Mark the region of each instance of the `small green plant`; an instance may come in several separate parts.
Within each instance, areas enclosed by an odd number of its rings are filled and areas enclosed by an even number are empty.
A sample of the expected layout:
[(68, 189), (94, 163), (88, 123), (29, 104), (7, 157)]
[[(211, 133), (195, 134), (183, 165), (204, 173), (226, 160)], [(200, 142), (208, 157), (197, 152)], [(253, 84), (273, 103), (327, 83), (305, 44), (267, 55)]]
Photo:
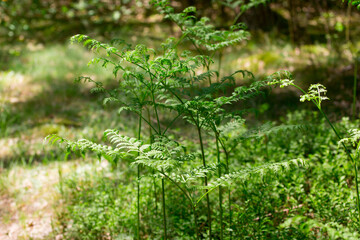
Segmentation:
[(358, 130), (351, 130), (351, 137), (343, 139), (340, 135), (339, 131), (335, 127), (334, 125), (329, 119), (322, 109), (321, 103), (325, 100), (330, 100), (326, 95), (327, 90), (323, 85), (319, 84), (311, 84), (309, 87), (307, 92), (293, 82), (295, 81), (291, 73), (287, 71), (283, 71), (281, 72), (277, 72), (272, 75), (268, 78), (268, 85), (280, 85), (281, 88), (291, 86), (295, 87), (303, 93), (300, 97), (300, 102), (311, 101), (315, 105), (321, 114), (326, 120), (337, 137), (341, 145), (344, 149), (348, 158), (352, 162), (355, 178), (356, 191), (358, 215), (358, 220), (360, 223), (360, 200), (358, 178), (358, 166), (357, 168), (358, 148), (356, 152), (356, 157), (353, 157), (350, 150), (345, 143), (350, 141), (353, 145), (358, 140), (359, 136)]

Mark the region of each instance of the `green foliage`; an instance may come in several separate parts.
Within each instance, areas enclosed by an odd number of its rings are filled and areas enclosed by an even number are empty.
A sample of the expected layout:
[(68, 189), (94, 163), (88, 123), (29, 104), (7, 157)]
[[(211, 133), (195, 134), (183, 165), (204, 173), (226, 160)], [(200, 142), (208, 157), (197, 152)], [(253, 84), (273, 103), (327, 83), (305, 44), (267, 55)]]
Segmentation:
[[(358, 7), (356, 8), (360, 10), (360, 1), (358, 0), (347, 0), (347, 2), (353, 6)], [(342, 1), (344, 2), (345, 0)]]
[(11, 113), (9, 106), (6, 105), (8, 104), (4, 104), (0, 103), (0, 137), (5, 137), (8, 135), (9, 129), (8, 129), (10, 125), (17, 121), (17, 116), (12, 114)]
[(233, 9), (240, 6), (240, 9), (243, 13), (251, 8), (259, 6), (257, 5), (265, 4), (269, 1), (267, 0), (251, 0), (247, 2), (246, 2), (242, 0), (220, 0), (219, 2), (224, 5), (229, 7)]
[(231, 26), (229, 30), (216, 30), (214, 26), (210, 23), (210, 19), (206, 17), (203, 17), (198, 20), (196, 17), (196, 8), (192, 6), (185, 9), (180, 13), (174, 13), (174, 9), (169, 5), (167, 0), (161, 1), (153, 0), (152, 2), (158, 9), (162, 13), (169, 19), (176, 23), (181, 29), (184, 37), (190, 38), (190, 40), (199, 51), (202, 46), (209, 51), (216, 51), (225, 47), (237, 44), (249, 38), (249, 33), (244, 30), (244, 24), (239, 24)]
[[(71, 197), (66, 210), (59, 220), (60, 224), (64, 226), (63, 230), (65, 239), (98, 239), (113, 238), (130, 239), (132, 226), (135, 220), (127, 218), (133, 203), (128, 199), (128, 195), (132, 195), (132, 185), (122, 185), (117, 181), (121, 180), (113, 174), (109, 178), (109, 172), (103, 170), (95, 174), (91, 172), (86, 172), (84, 176), (74, 174), (63, 181), (63, 188), (66, 194)], [(72, 220), (70, 223), (66, 220), (69, 218)], [(115, 182), (113, 178), (117, 178)]]
[(321, 106), (321, 102), (324, 100), (329, 100), (329, 98), (325, 96), (325, 95), (327, 91), (325, 87), (323, 85), (319, 84), (311, 84), (309, 88), (307, 93), (301, 96), (300, 99), (301, 102), (308, 101), (314, 101), (320, 110)]
[(324, 238), (325, 236), (329, 239), (350, 239), (354, 240), (359, 238), (359, 234), (356, 232), (354, 232), (348, 228), (341, 225), (335, 222), (331, 222), (323, 223), (316, 220), (307, 218), (303, 216), (297, 216), (287, 219), (280, 227), (284, 228), (292, 226), (297, 229), (301, 232), (310, 237), (315, 238)]
[(293, 160), (270, 164), (265, 164), (261, 166), (247, 169), (234, 172), (226, 174), (213, 182), (209, 185), (212, 188), (220, 186), (227, 186), (235, 183), (238, 181), (242, 182), (247, 181), (252, 177), (255, 176), (265, 179), (272, 176), (281, 174), (285, 171), (289, 170), (293, 167), (305, 166), (305, 161), (301, 159), (295, 159)]
[[(353, 156), (350, 151), (346, 145), (346, 143), (351, 142), (356, 144), (358, 137), (358, 130), (351, 130), (351, 137), (343, 139), (337, 129), (324, 112), (321, 108), (321, 101), (329, 99), (325, 95), (327, 91), (323, 85), (319, 84), (311, 84), (307, 93), (300, 87), (294, 83), (294, 80), (288, 80), (290, 74), (286, 72), (284, 73), (278, 72), (269, 77), (268, 83), (269, 85), (278, 84), (282, 87), (287, 86), (293, 86), (300, 90), (304, 95), (301, 96), (300, 101), (311, 101), (315, 104), (319, 111), (326, 120), (335, 134), (345, 151), (348, 158), (353, 165), (353, 169), (355, 177), (356, 201), (358, 218), (357, 221), (360, 221), (360, 195), (358, 179), (358, 173), (357, 160), (359, 156), (359, 151), (356, 151), (356, 156)], [(359, 148), (357, 145), (357, 149)]]
[(348, 138), (344, 138), (339, 141), (339, 145), (345, 144), (349, 144), (353, 146), (354, 147), (356, 147), (356, 151), (360, 152), (360, 147), (359, 143), (360, 137), (360, 131), (357, 129), (350, 129), (349, 131), (350, 137)]

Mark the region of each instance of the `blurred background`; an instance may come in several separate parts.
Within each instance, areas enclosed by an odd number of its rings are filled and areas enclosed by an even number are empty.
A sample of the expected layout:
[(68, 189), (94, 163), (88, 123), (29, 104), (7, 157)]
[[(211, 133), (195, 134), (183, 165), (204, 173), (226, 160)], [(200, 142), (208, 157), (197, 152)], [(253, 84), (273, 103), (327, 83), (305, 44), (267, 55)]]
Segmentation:
[[(111, 70), (94, 66), (88, 67), (87, 63), (95, 55), (80, 46), (69, 44), (69, 38), (76, 34), (85, 34), (102, 41), (107, 42), (114, 38), (120, 38), (132, 44), (143, 43), (158, 49), (161, 42), (170, 36), (179, 37), (181, 33), (179, 28), (156, 11), (148, 0), (91, 0), (87, 1), (59, 0), (0, 0), (0, 217), (0, 235), (7, 236), (39, 237), (51, 231), (51, 217), (54, 211), (46, 196), (56, 193), (53, 186), (57, 182), (58, 170), (53, 163), (54, 159), (61, 159), (65, 157), (60, 150), (43, 145), (44, 136), (55, 133), (72, 138), (100, 139), (104, 128), (119, 127), (125, 130), (132, 128), (118, 120), (117, 109), (106, 109), (102, 106), (100, 97), (89, 93), (90, 85), (73, 83), (75, 77), (86, 75), (110, 84), (115, 82)], [(184, 0), (170, 2), (177, 12), (189, 6), (196, 6), (198, 17), (207, 16), (217, 29), (224, 29), (235, 23), (244, 22), (252, 37), (244, 44), (226, 49), (221, 55), (214, 57), (223, 59), (222, 75), (241, 69), (252, 71), (257, 79), (262, 79), (268, 75), (282, 69), (291, 71), (300, 85), (306, 88), (311, 83), (321, 83), (328, 88), (328, 95), (331, 100), (323, 106), (332, 119), (338, 120), (345, 115), (351, 117), (354, 113), (351, 106), (353, 101), (354, 77), (360, 75), (358, 70), (360, 42), (360, 10), (342, 0), (259, 0), (253, 1), (231, 0)], [(299, 104), (298, 93), (290, 89), (275, 89), (274, 93), (259, 101), (255, 115), (261, 118), (277, 121), (289, 110), (312, 108), (311, 104)], [(69, 171), (76, 166), (88, 167), (84, 162), (63, 163), (63, 172)], [(244, 3), (254, 2), (253, 7), (244, 8)], [(353, 117), (358, 117), (360, 100), (356, 102), (357, 114)]]
[[(332, 100), (332, 104), (340, 114), (351, 114), (350, 107), (354, 74), (354, 59), (358, 57), (360, 26), (359, 10), (340, 0), (293, 1), (281, 0), (255, 0), (251, 1), (235, 0), (190, 1), (171, 1), (171, 5), (179, 11), (189, 6), (196, 6), (199, 17), (207, 16), (217, 29), (223, 29), (235, 23), (244, 22), (251, 34), (251, 40), (235, 49), (227, 49), (223, 73), (236, 69), (246, 69), (252, 71), (260, 79), (265, 75), (280, 69), (292, 70), (298, 80), (305, 83), (319, 82), (327, 86)], [(84, 71), (95, 71), (86, 68), (85, 63), (87, 59), (83, 50), (68, 46), (69, 38), (78, 33), (85, 34), (102, 41), (109, 41), (114, 38), (120, 38), (132, 43), (145, 43), (155, 48), (168, 36), (180, 36), (179, 28), (169, 20), (165, 20), (152, 6), (149, 1), (133, 1), (129, 0), (109, 1), (103, 0), (81, 1), (31, 1), (1, 0), (0, 5), (0, 66), (3, 76), (11, 73), (19, 77), (29, 77), (33, 80), (43, 81), (51, 79), (52, 84), (59, 84), (72, 79)], [(249, 2), (253, 4), (244, 6)]]

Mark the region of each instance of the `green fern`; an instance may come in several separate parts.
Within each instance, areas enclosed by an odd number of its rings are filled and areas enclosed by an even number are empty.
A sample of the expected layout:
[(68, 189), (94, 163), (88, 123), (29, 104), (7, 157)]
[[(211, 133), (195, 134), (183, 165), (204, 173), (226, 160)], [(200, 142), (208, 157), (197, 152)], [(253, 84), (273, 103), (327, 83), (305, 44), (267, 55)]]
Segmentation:
[(262, 178), (266, 178), (275, 175), (277, 175), (282, 172), (287, 171), (295, 167), (305, 166), (306, 162), (302, 159), (294, 159), (288, 161), (276, 163), (268, 164), (260, 165), (262, 166), (247, 169), (233, 172), (225, 175), (211, 182), (209, 186), (212, 188), (215, 188), (219, 186), (228, 186), (238, 181), (243, 182), (248, 180), (249, 178), (254, 176)]
[(93, 142), (86, 139), (81, 139), (77, 141), (71, 141), (63, 138), (55, 134), (54, 135), (50, 135), (46, 137), (44, 141), (46, 141), (52, 144), (56, 143), (65, 150), (69, 153), (72, 152), (78, 152), (82, 154), (89, 151), (95, 153), (100, 160), (102, 156), (112, 164), (116, 165), (119, 159), (125, 159), (129, 155), (119, 150), (115, 149), (110, 146), (98, 144)]
[(345, 144), (349, 144), (353, 146), (354, 147), (356, 147), (356, 151), (360, 152), (360, 130), (356, 129), (350, 129), (349, 131), (350, 137), (348, 138), (344, 138), (339, 141), (339, 145)]
[(188, 37), (199, 51), (202, 46), (209, 51), (216, 51), (229, 46), (235, 45), (248, 39), (250, 35), (244, 28), (244, 24), (238, 24), (231, 26), (229, 30), (216, 30), (214, 26), (210, 23), (210, 19), (206, 17), (203, 17), (198, 20), (195, 16), (196, 14), (196, 7), (189, 7), (185, 9), (180, 13), (174, 13), (174, 9), (170, 6), (168, 1), (160, 0), (152, 0), (151, 2), (157, 7), (159, 11), (165, 15), (165, 17), (173, 21), (179, 26), (183, 33), (183, 37)]

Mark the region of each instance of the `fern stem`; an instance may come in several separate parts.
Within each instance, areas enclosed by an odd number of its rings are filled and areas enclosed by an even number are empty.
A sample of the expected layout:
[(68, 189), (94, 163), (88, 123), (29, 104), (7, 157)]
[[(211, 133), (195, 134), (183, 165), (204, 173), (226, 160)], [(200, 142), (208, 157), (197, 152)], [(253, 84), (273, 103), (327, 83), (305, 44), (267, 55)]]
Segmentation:
[(163, 228), (164, 240), (168, 239), (167, 238), (167, 233), (166, 216), (166, 212), (165, 195), (165, 187), (164, 178), (162, 178), (162, 203), (163, 207), (162, 205), (163, 215)]
[[(229, 216), (229, 227), (231, 230), (232, 226), (232, 209), (231, 204), (232, 206), (231, 201), (231, 191), (229, 186), (228, 188), (228, 200)], [(226, 174), (229, 174), (230, 170), (229, 172), (229, 154), (226, 150), (225, 148), (224, 148), (226, 163)], [(230, 240), (232, 239), (232, 231), (230, 231)]]
[(138, 165), (137, 170), (137, 239), (140, 239), (140, 165)]
[(180, 189), (184, 194), (186, 197), (190, 202), (193, 207), (195, 205), (193, 200), (189, 193), (183, 188), (175, 181), (166, 174), (165, 172), (161, 171), (160, 173), (163, 175), (173, 183), (174, 183), (174, 185)]
[(193, 206), (192, 207), (194, 222), (194, 226), (196, 235), (196, 239), (199, 240), (199, 236), (198, 225), (196, 212), (196, 208), (197, 207)]
[[(155, 177), (153, 177), (154, 196), (154, 201), (155, 209), (154, 207), (155, 213), (154, 217), (158, 216), (157, 215), (158, 210), (157, 195), (156, 186)], [(149, 128), (149, 132), (150, 144), (152, 144), (152, 136), (153, 136), (152, 132), (152, 128), (150, 126)], [(148, 118), (149, 122), (151, 121), (150, 118), (150, 112), (148, 108), (147, 109)], [(152, 173), (153, 175), (155, 174), (155, 170), (153, 169)]]
[[(155, 177), (153, 177), (153, 181), (154, 193), (154, 201), (155, 209), (154, 207), (155, 213), (154, 217), (156, 217), (158, 213), (158, 205), (156, 185)], [(153, 175), (155, 174), (155, 170), (152, 171)]]
[[(204, 179), (205, 191), (206, 195), (207, 207), (207, 215), (209, 227), (209, 239), (211, 240), (212, 238), (212, 230), (211, 225), (212, 221), (211, 217), (210, 200), (207, 187), (208, 185), (207, 173), (205, 173)], [(206, 168), (206, 162), (204, 150), (204, 146), (202, 138), (201, 129), (197, 122), (197, 124), (196, 125), (198, 133), (200, 144), (202, 157), (203, 167)]]
[[(139, 240), (140, 238), (140, 169), (141, 171), (140, 166), (139, 164), (137, 167), (137, 239)], [(141, 132), (142, 118), (142, 114), (140, 111), (140, 115), (138, 125), (138, 140), (140, 140), (141, 136)], [(139, 156), (139, 153), (138, 154)]]
[(197, 220), (196, 211), (196, 205), (198, 204), (194, 203), (194, 202), (191, 196), (188, 191), (187, 191), (165, 173), (162, 170), (161, 174), (163, 175), (173, 183), (176, 187), (182, 191), (184, 195), (189, 201), (191, 205), (193, 214), (194, 222), (194, 227), (196, 234), (196, 239), (198, 240), (199, 238), (198, 224)]
[[(218, 138), (219, 142), (225, 154), (225, 159), (226, 167), (225, 171), (227, 175), (228, 174), (230, 173), (229, 158), (229, 152), (226, 148), (225, 145), (221, 139), (222, 138)], [(232, 226), (232, 216), (231, 199), (231, 191), (229, 186), (228, 188), (228, 199), (229, 217), (229, 226), (230, 230)], [(232, 232), (231, 230), (229, 234), (230, 240), (232, 239)]]
[[(196, 49), (200, 55), (204, 55), (203, 54), (201, 50), (196, 44), (194, 40), (195, 39), (192, 39), (187, 33), (182, 35), (184, 36), (185, 34), (185, 37), (186, 37), (191, 41), (193, 45)], [(171, 21), (175, 23), (180, 29), (182, 33), (186, 32), (185, 31), (183, 27), (184, 26), (182, 26), (175, 20), (171, 14), (167, 15), (171, 18)], [(183, 37), (181, 37), (181, 41), (183, 38)]]
[[(223, 187), (219, 186), (219, 198), (220, 216), (220, 239), (222, 240), (223, 238), (223, 215), (222, 198), (222, 188)], [(219, 144), (218, 137), (216, 134), (216, 147), (217, 155), (218, 171), (219, 179), (222, 176), (221, 169), (220, 155)]]
[(157, 105), (155, 100), (154, 91), (154, 87), (153, 78), (151, 74), (150, 73), (151, 87), (152, 85), (151, 90), (151, 95), (153, 104), (156, 117), (157, 121), (158, 128), (158, 132), (161, 136), (161, 130), (159, 117), (157, 109)]
[(233, 22), (233, 26), (234, 25), (236, 24), (238, 20), (245, 11), (243, 10), (241, 10), (236, 16)]
[(182, 114), (179, 114), (173, 119), (172, 120), (170, 123), (163, 132), (162, 134), (165, 135), (165, 134), (168, 130), (173, 124)]
[(153, 126), (152, 125), (147, 119), (143, 117), (141, 113), (137, 113), (135, 110), (135, 112), (139, 117), (140, 118), (145, 122), (149, 125), (147, 126), (149, 126), (158, 134), (159, 134), (157, 129)]
[[(162, 177), (162, 202), (163, 218), (163, 222), (164, 240), (168, 239), (167, 238), (167, 234), (166, 217), (166, 212), (165, 193), (165, 187), (164, 180)], [(150, 70), (147, 72), (149, 72), (151, 83), (151, 95), (153, 103), (155, 113), (157, 121), (158, 128), (158, 132), (161, 136), (161, 129), (159, 117), (157, 109), (157, 107), (154, 94), (154, 87), (153, 78), (151, 74)]]

